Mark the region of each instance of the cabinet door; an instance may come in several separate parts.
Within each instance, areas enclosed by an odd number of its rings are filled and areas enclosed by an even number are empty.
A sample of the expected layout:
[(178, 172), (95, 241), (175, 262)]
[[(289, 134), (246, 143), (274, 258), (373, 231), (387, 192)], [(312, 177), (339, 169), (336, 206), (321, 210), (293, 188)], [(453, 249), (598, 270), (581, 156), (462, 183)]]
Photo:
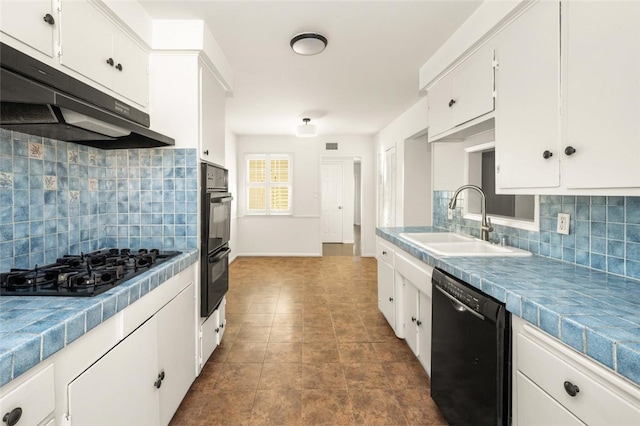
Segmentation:
[(113, 34), (113, 58), (115, 63), (113, 71), (113, 90), (133, 101), (143, 106), (148, 105), (149, 87), (148, 66), (149, 66), (147, 53), (124, 33), (114, 29)]
[(154, 385), (158, 375), (157, 344), (157, 324), (155, 317), (150, 319), (68, 385), (69, 407), (69, 414), (74, 424), (79, 425), (105, 426), (120, 425), (152, 425), (159, 424), (158, 390)]
[(405, 331), (405, 340), (410, 349), (411, 349), (417, 357), (420, 350), (418, 343), (418, 327), (417, 323), (419, 320), (419, 293), (415, 286), (408, 280), (403, 278), (403, 295), (404, 311), (403, 320)]
[[(18, 408), (23, 411), (18, 425), (36, 425), (42, 422), (54, 412), (55, 406), (54, 373), (54, 365), (49, 365), (42, 370), (35, 373), (30, 372), (24, 373), (29, 376), (29, 379), (11, 391), (0, 397), (0, 416), (4, 416), (10, 413), (16, 413)], [(7, 423), (3, 421), (3, 426)]]
[(94, 7), (86, 1), (73, 1), (63, 0), (61, 18), (64, 23), (61, 27), (61, 40), (62, 54), (60, 58), (61, 64), (106, 87), (112, 87), (115, 62), (112, 66), (107, 62), (109, 58), (114, 59), (112, 55), (112, 24)]
[(431, 297), (422, 292), (419, 292), (418, 332), (418, 347), (419, 349), (418, 358), (421, 364), (429, 376), (431, 375), (431, 334), (432, 312), (432, 302)]
[(613, 1), (593, 2), (562, 2), (563, 30), (565, 59), (563, 63), (564, 90), (566, 126), (563, 147), (572, 146), (576, 152), (570, 156), (561, 153), (563, 162), (562, 179), (566, 188), (605, 188), (640, 187), (640, 121), (640, 1)]
[(495, 129), (496, 145), (496, 189), (557, 187), (560, 182), (560, 159), (562, 155), (559, 151), (560, 139), (560, 24), (559, 3), (555, 1), (541, 1), (534, 5), (498, 35), (496, 54), (498, 65), (496, 72), (496, 88), (497, 92)]
[(494, 110), (494, 100), (493, 96), (494, 88), (494, 77), (493, 60), (494, 54), (492, 44), (486, 44), (467, 59), (454, 71), (454, 76), (452, 88), (452, 98), (455, 102), (451, 108), (453, 115), (453, 124), (457, 126)]
[(195, 378), (196, 374), (196, 313), (194, 284), (191, 284), (156, 314), (158, 325), (158, 369), (160, 373), (164, 372), (164, 378), (160, 390), (160, 425), (168, 424)]
[[(58, 24), (58, 14), (53, 12), (51, 0), (0, 0), (0, 31), (10, 36), (32, 48), (50, 57), (53, 57), (53, 32)], [(54, 24), (49, 24), (44, 18), (48, 13), (54, 20)]]
[(452, 110), (453, 104), (450, 108), (449, 103), (452, 99), (452, 84), (453, 74), (450, 73), (434, 85), (428, 92), (427, 98), (428, 102), (428, 113), (429, 135), (437, 135), (453, 127), (453, 117)]
[(201, 130), (200, 139), (200, 157), (205, 160), (213, 162), (217, 164), (224, 165), (225, 161), (225, 108), (226, 96), (223, 89), (211, 71), (206, 66), (200, 65), (200, 126)]
[(428, 91), (429, 117), (429, 130), (430, 138), (494, 110), (493, 45), (486, 44), (464, 61), (438, 82)]
[(378, 307), (396, 333), (398, 333), (396, 327), (395, 291), (394, 280), (394, 269), (389, 265), (381, 261), (378, 261)]

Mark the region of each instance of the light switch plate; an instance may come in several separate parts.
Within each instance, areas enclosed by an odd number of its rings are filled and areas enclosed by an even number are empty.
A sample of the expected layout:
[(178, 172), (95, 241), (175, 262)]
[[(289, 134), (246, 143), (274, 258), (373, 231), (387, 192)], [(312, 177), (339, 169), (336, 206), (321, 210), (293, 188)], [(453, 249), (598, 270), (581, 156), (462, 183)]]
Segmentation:
[(566, 213), (558, 213), (557, 228), (557, 233), (567, 235), (569, 235), (570, 221), (570, 214)]

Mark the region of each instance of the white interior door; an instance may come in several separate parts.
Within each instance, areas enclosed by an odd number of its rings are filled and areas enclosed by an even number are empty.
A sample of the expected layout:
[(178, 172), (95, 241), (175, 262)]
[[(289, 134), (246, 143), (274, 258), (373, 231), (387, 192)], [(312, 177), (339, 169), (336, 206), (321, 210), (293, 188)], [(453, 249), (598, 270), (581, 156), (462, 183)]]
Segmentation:
[(322, 239), (323, 243), (342, 243), (343, 239), (343, 171), (343, 163), (327, 163), (322, 165)]

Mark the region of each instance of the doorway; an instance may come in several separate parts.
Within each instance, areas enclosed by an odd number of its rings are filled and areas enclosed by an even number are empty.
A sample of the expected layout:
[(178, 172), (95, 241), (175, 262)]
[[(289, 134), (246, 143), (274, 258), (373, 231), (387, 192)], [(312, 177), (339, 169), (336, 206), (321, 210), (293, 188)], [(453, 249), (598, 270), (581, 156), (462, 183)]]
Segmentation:
[(361, 162), (360, 157), (347, 157), (335, 158), (323, 158), (321, 165), (321, 187), (322, 191), (321, 198), (322, 250), (323, 256), (361, 256), (361, 199), (362, 195)]

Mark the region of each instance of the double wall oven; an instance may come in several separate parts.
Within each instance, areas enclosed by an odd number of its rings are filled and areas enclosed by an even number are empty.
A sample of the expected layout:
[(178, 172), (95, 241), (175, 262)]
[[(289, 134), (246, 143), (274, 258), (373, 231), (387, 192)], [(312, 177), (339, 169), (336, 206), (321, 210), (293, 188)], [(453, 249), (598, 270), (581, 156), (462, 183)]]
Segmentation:
[(210, 163), (202, 162), (201, 167), (202, 186), (201, 205), (202, 212), (201, 229), (201, 293), (200, 316), (207, 317), (215, 310), (228, 290), (228, 258), (231, 251), (229, 247), (232, 196), (228, 191), (228, 171), (221, 167)]

